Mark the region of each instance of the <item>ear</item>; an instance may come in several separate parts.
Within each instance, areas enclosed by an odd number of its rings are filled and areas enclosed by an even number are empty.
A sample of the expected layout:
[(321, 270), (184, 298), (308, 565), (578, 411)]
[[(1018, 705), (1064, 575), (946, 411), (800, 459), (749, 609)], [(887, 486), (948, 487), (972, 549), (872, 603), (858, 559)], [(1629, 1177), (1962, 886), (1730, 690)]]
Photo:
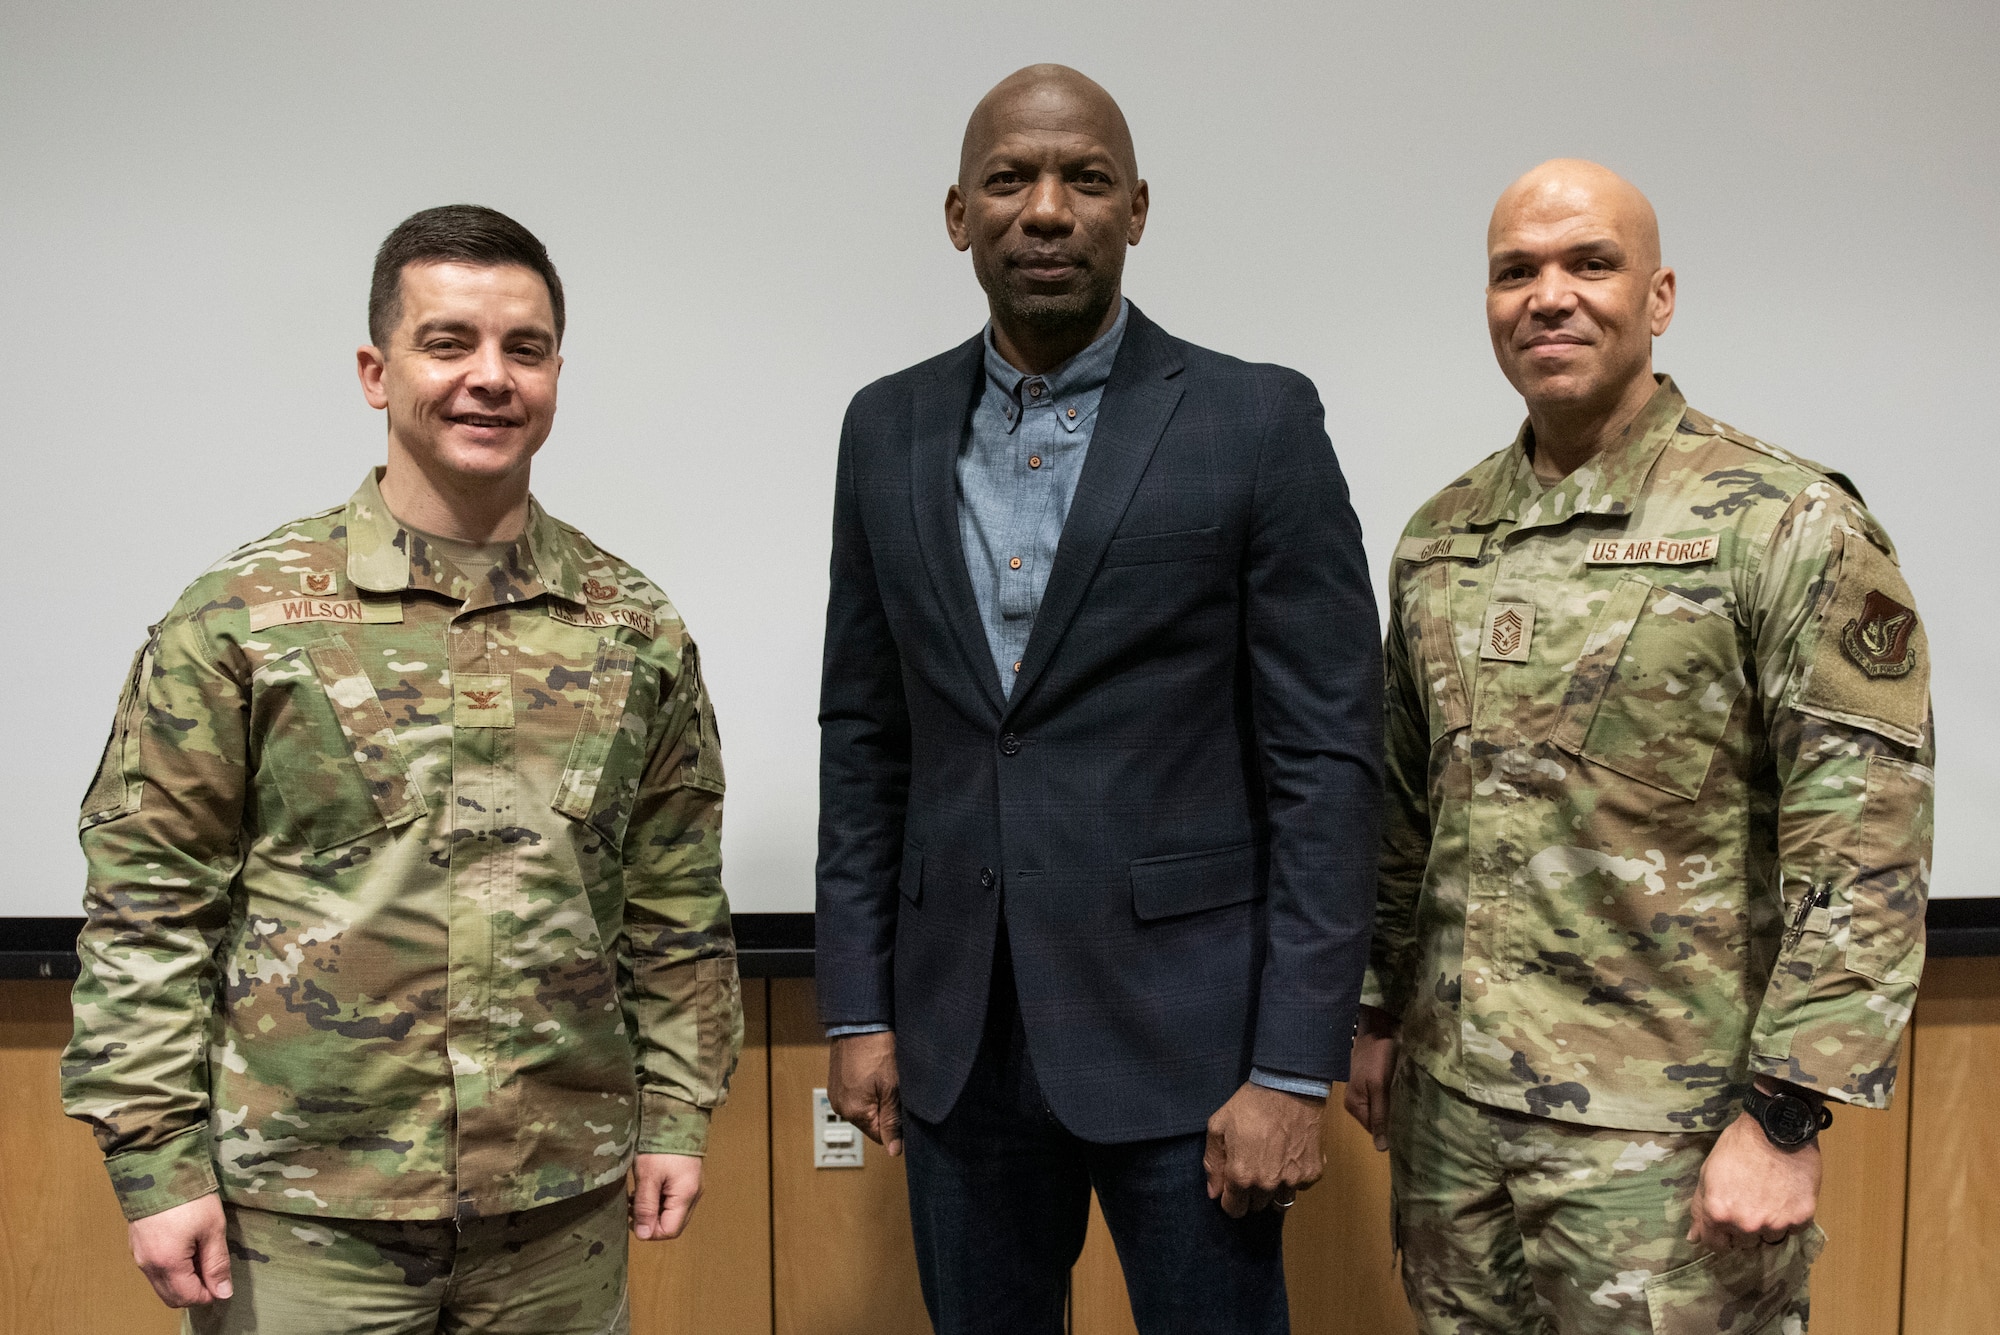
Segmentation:
[(1149, 212), (1150, 203), (1149, 186), (1142, 178), (1137, 184), (1133, 196), (1131, 217), (1128, 223), (1127, 236), (1128, 246), (1136, 246), (1142, 238)]
[(945, 217), (948, 235), (956, 250), (963, 252), (969, 249), (970, 237), (966, 225), (966, 201), (958, 184), (954, 183), (948, 188), (945, 204)]
[(1651, 332), (1657, 338), (1666, 332), (1674, 316), (1676, 295), (1676, 276), (1674, 270), (1663, 267), (1654, 273), (1650, 298)]
[(357, 349), (357, 372), (365, 399), (371, 407), (379, 410), (388, 407), (388, 397), (384, 383), (386, 359), (383, 353), (373, 345), (364, 345)]

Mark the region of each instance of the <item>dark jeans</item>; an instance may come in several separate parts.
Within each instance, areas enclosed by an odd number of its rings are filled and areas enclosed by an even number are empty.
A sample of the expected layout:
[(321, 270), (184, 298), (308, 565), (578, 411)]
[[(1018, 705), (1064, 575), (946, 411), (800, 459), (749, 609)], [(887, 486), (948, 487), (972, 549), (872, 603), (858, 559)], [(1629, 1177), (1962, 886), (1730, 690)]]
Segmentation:
[(1003, 937), (982, 1044), (964, 1091), (942, 1123), (905, 1118), (907, 1174), (917, 1257), (926, 1306), (938, 1335), (1062, 1335), (1069, 1275), (1085, 1241), (1090, 1193), (1095, 1188), (1119, 1257), (1141, 1335), (1283, 1335), (1290, 1330), (1282, 1267), (1281, 1214), (1268, 1210), (1233, 1221), (1206, 1195), (1201, 1133), (1123, 1144), (1088, 1143), (1064, 1130), (1044, 1101), (1029, 1057)]

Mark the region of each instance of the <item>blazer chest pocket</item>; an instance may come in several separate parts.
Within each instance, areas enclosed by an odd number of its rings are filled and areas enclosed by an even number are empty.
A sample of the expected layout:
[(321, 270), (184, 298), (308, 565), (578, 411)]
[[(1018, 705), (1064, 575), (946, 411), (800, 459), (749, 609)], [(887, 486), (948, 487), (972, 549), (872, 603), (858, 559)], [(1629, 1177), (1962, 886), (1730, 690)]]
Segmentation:
[(352, 842), (376, 830), (404, 825), (428, 811), (427, 804), (411, 775), (389, 717), (357, 657), (338, 634), (306, 644), (257, 669), (258, 713), (268, 711), (269, 727), (262, 728), (260, 770), (269, 774), (282, 797), (294, 837), (317, 852)]
[(1106, 566), (1131, 566), (1213, 558), (1220, 550), (1220, 526), (1116, 537), (1108, 545), (1102, 562)]
[(1219, 849), (1133, 860), (1129, 865), (1134, 912), (1141, 920), (1155, 920), (1225, 907), (1262, 898), (1263, 891), (1257, 880), (1257, 846), (1247, 843)]
[(1551, 739), (1554, 744), (1614, 772), (1690, 800), (1700, 794), (1712, 759), (1746, 681), (1733, 620), (1644, 580), (1626, 579), (1617, 584), (1586, 641)]

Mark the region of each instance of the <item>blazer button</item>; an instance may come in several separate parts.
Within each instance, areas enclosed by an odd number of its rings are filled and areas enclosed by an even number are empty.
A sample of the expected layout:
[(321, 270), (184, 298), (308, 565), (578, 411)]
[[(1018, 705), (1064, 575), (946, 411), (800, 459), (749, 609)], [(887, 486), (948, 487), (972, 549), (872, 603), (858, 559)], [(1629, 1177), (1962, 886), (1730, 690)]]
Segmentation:
[(1010, 732), (1002, 736), (999, 743), (1002, 754), (1010, 757), (1018, 754), (1021, 749), (1021, 743), (1018, 737)]
[(983, 888), (991, 890), (995, 885), (997, 879), (995, 872), (990, 868), (982, 868), (980, 874), (980, 883)]

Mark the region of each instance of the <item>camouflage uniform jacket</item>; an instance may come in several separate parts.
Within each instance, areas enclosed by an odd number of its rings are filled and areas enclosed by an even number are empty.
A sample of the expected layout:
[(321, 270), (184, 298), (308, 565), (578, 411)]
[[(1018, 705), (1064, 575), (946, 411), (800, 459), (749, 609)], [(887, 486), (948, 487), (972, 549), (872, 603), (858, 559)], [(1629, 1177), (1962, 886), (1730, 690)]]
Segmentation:
[(488, 576), (473, 583), (389, 515), (372, 474), (346, 506), (300, 520), (232, 553), (192, 585), (138, 654), (81, 821), (89, 872), (73, 1038), (62, 1064), (66, 1109), (93, 1126), (127, 1217), (139, 1218), (218, 1189), (227, 1201), (263, 1209), (353, 1218), (470, 1218), (558, 1201), (622, 1178), (635, 1152), (700, 1153), (741, 1043), (740, 996), (718, 848), (724, 772), (694, 645), (665, 596), (636, 571), (531, 505), (526, 531)]
[(1665, 1132), (1723, 1126), (1754, 1073), (1790, 1080), (1852, 1104), (1886, 1106), (1921, 969), (1933, 794), (1927, 643), (1889, 540), (1843, 478), (1702, 416), (1665, 380), (1622, 439), (1554, 486), (1536, 480), (1522, 435), (1425, 504), (1405, 531), (1393, 561), (1388, 642), (1387, 812), (1373, 965), (1364, 1000), (1400, 1016), (1406, 1052), (1437, 1080), (1483, 1103), (1583, 1124)]

